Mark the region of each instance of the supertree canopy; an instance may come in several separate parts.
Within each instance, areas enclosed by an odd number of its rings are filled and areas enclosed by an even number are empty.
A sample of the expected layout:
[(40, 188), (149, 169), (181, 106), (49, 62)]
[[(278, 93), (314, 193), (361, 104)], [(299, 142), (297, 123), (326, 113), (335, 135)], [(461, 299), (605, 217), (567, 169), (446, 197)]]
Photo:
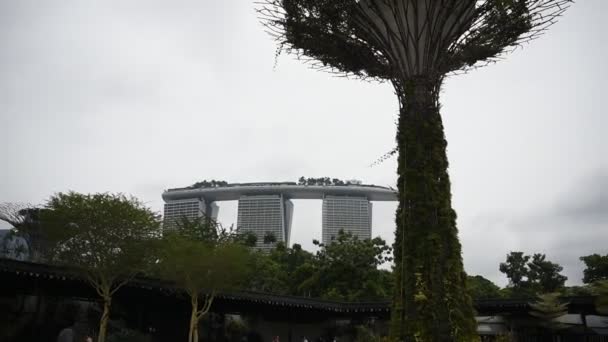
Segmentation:
[(452, 207), (445, 138), (439, 108), (439, 90), (446, 75), (464, 72), (496, 61), (503, 55), (540, 36), (569, 6), (571, 0), (263, 0), (258, 10), (267, 29), (276, 39), (280, 49), (294, 53), (320, 69), (356, 77), (391, 82), (399, 99), (400, 109), (397, 132), (399, 206), (396, 217), (397, 226), (394, 249), (396, 282), (392, 313), (391, 336), (398, 341), (470, 341), (475, 339), (476, 329), (471, 301), (466, 292), (460, 245), (457, 235), (456, 215)]

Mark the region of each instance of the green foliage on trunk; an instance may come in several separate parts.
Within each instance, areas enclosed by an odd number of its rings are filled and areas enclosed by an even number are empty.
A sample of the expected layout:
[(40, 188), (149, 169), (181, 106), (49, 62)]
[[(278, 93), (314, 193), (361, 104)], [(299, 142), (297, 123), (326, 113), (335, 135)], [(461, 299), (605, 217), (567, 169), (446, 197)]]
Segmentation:
[(403, 89), (402, 106), (398, 128), (397, 141), (399, 149), (398, 168), (398, 185), (400, 200), (396, 218), (397, 228), (394, 248), (395, 264), (394, 269), (397, 287), (394, 300), (391, 327), (392, 336), (407, 340), (438, 341), (444, 340), (471, 341), (477, 336), (471, 299), (466, 291), (466, 275), (463, 269), (460, 246), (456, 224), (456, 215), (451, 206), (451, 195), (445, 139), (436, 95), (440, 84), (421, 81), (408, 83)]
[(159, 235), (159, 224), (156, 215), (135, 198), (130, 198), (120, 194), (82, 194), (72, 192), (55, 194), (47, 203), (41, 215), (41, 223), (44, 227), (45, 233), (53, 242), (56, 247), (50, 256), (52, 261), (79, 270), (95, 289), (103, 301), (103, 310), (98, 337), (99, 342), (105, 342), (106, 329), (111, 307), (112, 296), (121, 287), (136, 275), (146, 271), (152, 263), (150, 244)]

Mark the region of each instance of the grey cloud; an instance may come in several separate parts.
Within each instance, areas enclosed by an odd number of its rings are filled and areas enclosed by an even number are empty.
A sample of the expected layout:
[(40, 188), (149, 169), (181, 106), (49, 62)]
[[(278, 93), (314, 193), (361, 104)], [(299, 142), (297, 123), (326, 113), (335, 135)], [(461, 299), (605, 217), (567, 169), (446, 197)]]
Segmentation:
[[(545, 253), (549, 259), (559, 263), (564, 267), (564, 272), (569, 278), (568, 284), (580, 284), (583, 266), (578, 257), (594, 253), (607, 253), (608, 229), (608, 206), (605, 193), (608, 180), (608, 173), (606, 169), (601, 169), (589, 174), (571, 187), (564, 187), (568, 189), (553, 204), (530, 211), (517, 213), (511, 212), (491, 213), (478, 216), (463, 225), (470, 234), (463, 234), (464, 243), (470, 250), (464, 254), (469, 256), (468, 260), (474, 271), (486, 274), (499, 283), (505, 284), (504, 276), (497, 271), (498, 265), (509, 251), (523, 251), (527, 253)], [(487, 241), (485, 246), (475, 245), (472, 240), (479, 241), (480, 235)]]
[(525, 213), (518, 217), (512, 219), (515, 226), (519, 226), (522, 230), (534, 225), (538, 225), (538, 230), (543, 232), (550, 233), (562, 229), (580, 232), (581, 229), (589, 229), (608, 224), (608, 169), (599, 169), (586, 175), (573, 186), (561, 193), (560, 197), (556, 199), (554, 203), (544, 208), (540, 208), (532, 212)]
[(568, 197), (561, 200), (555, 207), (555, 214), (576, 222), (582, 221), (608, 224), (608, 169), (603, 169), (591, 174), (581, 182), (580, 186), (571, 190), (567, 195)]

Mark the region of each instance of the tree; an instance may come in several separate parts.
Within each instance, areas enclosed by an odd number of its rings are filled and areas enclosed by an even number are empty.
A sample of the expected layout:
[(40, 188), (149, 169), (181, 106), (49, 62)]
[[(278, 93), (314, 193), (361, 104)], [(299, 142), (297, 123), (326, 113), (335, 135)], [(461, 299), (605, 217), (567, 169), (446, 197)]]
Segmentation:
[(505, 273), (505, 274), (509, 280), (509, 286), (510, 286), (516, 289), (519, 289), (525, 286), (527, 280), (528, 272), (527, 263), (530, 257), (523, 254), (523, 252), (511, 252), (507, 255), (505, 263), (500, 263), (499, 268), (500, 272)]
[[(312, 66), (354, 77), (391, 82), (399, 99), (399, 118), (397, 124), (397, 148), (388, 154), (398, 154), (398, 174), (399, 204), (396, 217), (397, 226), (394, 247), (396, 286), (392, 314), (391, 335), (398, 340), (421, 339), (431, 341), (469, 340), (477, 333), (471, 301), (465, 290), (466, 275), (463, 270), (460, 244), (457, 236), (456, 215), (452, 207), (445, 138), (439, 108), (439, 94), (445, 75), (470, 70), (497, 60), (506, 52), (537, 37), (563, 13), (570, 0), (449, 0), (443, 1), (409, 0), (396, 1), (372, 0), (265, 0), (259, 9), (264, 24), (279, 43), (279, 53), (283, 49), (313, 61)], [(422, 290), (424, 296), (425, 300), (415, 300)]]
[(467, 276), (467, 289), (471, 298), (476, 299), (492, 299), (501, 297), (500, 288), (489, 280), (479, 275), (474, 276)]
[(286, 275), (281, 265), (270, 257), (267, 253), (260, 251), (255, 251), (251, 253), (247, 263), (249, 271), (245, 287), (249, 291), (263, 292), (277, 294), (290, 294), (288, 282), (291, 284), (292, 282)]
[(599, 314), (604, 315), (608, 315), (608, 280), (598, 280), (592, 284), (592, 290), (596, 297), (595, 304), (596, 310)]
[(150, 242), (159, 235), (159, 223), (157, 215), (136, 199), (120, 194), (83, 194), (71, 192), (67, 193), (59, 193), (51, 197), (41, 215), (45, 230), (57, 244), (51, 259), (55, 262), (73, 267), (81, 272), (103, 300), (103, 310), (99, 327), (98, 342), (104, 342), (106, 338), (106, 331), (112, 300), (114, 293), (139, 273), (145, 271), (151, 262), (149, 251)]
[(236, 243), (248, 247), (255, 247), (257, 240), (257, 236), (252, 232), (247, 232), (241, 233), (239, 229), (234, 229), (234, 226), (225, 227), (217, 221), (206, 215), (202, 215), (201, 217), (191, 218), (185, 216), (178, 218), (175, 222), (167, 231), (177, 232), (182, 236), (194, 240), (203, 241), (214, 244), (221, 243)]
[(604, 256), (596, 254), (589, 255), (580, 257), (580, 260), (584, 262), (586, 267), (583, 272), (584, 276), (583, 281), (586, 285), (600, 280), (608, 280), (608, 253)]
[(391, 250), (381, 238), (360, 240), (351, 234), (340, 231), (336, 239), (329, 244), (320, 244), (317, 240), (315, 244), (320, 247), (315, 256), (309, 276), (300, 286), (299, 290), (312, 296), (336, 300), (355, 301), (385, 299), (391, 295), (388, 291), (391, 287), (384, 282), (392, 280), (385, 275), (385, 271), (378, 270), (378, 266), (391, 259), (388, 255)]
[(290, 249), (282, 242), (278, 242), (275, 247), (269, 253), (255, 252), (250, 255), (247, 262), (247, 267), (250, 271), (246, 284), (247, 290), (273, 293), (341, 300), (356, 301), (385, 299), (389, 297), (393, 289), (392, 273), (386, 270), (381, 270), (376, 267), (392, 259), (388, 256), (390, 249), (384, 241), (378, 238), (371, 240), (360, 240), (349, 233), (340, 232), (337, 240), (329, 245), (324, 245), (316, 241), (312, 242), (321, 248), (315, 255), (302, 249), (301, 245), (295, 243)]
[(532, 260), (528, 264), (529, 271), (528, 272), (528, 277), (532, 286), (538, 289), (540, 292), (547, 293), (555, 292), (564, 287), (567, 277), (560, 274), (563, 269), (559, 264), (553, 263), (547, 260), (544, 254), (537, 253), (532, 256)]
[(287, 248), (283, 242), (278, 242), (275, 247), (269, 253), (261, 252), (257, 252), (253, 253), (248, 261), (248, 267), (251, 271), (247, 284), (247, 289), (253, 291), (266, 292), (280, 294), (310, 296), (311, 293), (302, 289), (300, 285), (310, 278), (313, 272), (313, 262), (314, 256), (309, 252), (303, 250), (299, 244), (294, 244), (292, 248)]
[(200, 320), (208, 313), (218, 291), (231, 289), (240, 283), (244, 278), (246, 270), (247, 252), (244, 246), (234, 243), (223, 243), (214, 244), (198, 240), (194, 240), (175, 232), (169, 232), (163, 239), (159, 255), (158, 271), (161, 278), (174, 282), (177, 286), (185, 291), (190, 298), (191, 308), (189, 327), (188, 342), (198, 342), (198, 328)]
[(274, 233), (270, 232), (266, 232), (263, 239), (264, 244), (272, 244), (277, 242), (277, 239)]
[(279, 267), (279, 274), (278, 278), (283, 280), (285, 287), (285, 292), (291, 295), (310, 295), (306, 291), (302, 289), (300, 285), (310, 278), (313, 272), (314, 255), (311, 253), (302, 249), (301, 245), (295, 243), (291, 248), (287, 248), (284, 243), (279, 242), (274, 249), (270, 252), (269, 257)]
[(249, 239), (248, 237), (241, 239), (238, 238), (238, 231), (234, 230), (232, 226), (226, 228), (218, 222), (210, 217), (203, 214), (202, 216), (194, 218), (184, 216), (177, 218), (174, 224), (170, 229), (166, 230), (166, 233), (176, 232), (181, 236), (192, 240), (203, 241), (210, 243), (245, 241)]
[(585, 296), (583, 297), (591, 296), (593, 295), (593, 291), (591, 287), (587, 285), (588, 286), (570, 286), (562, 288), (560, 291), (564, 297), (572, 297)]
[(522, 297), (529, 297), (539, 293), (548, 293), (555, 292), (563, 288), (567, 277), (560, 274), (563, 269), (563, 267), (546, 259), (545, 254), (536, 253), (531, 256), (526, 255), (522, 252), (511, 252), (507, 255), (506, 262), (499, 264), (499, 270), (506, 275), (509, 280), (509, 286), (511, 289), (511, 295)]
[(538, 294), (537, 301), (529, 304), (531, 308), (530, 315), (538, 318), (540, 322), (540, 325), (552, 331), (562, 329), (566, 327), (565, 325), (556, 321), (557, 318), (567, 314), (568, 310), (568, 303), (563, 303), (559, 301), (560, 293), (555, 292), (553, 293)]
[(202, 188), (206, 188), (225, 187), (229, 185), (226, 181), (216, 180), (206, 181), (208, 180), (202, 180), (204, 181), (197, 182), (187, 187), (187, 188), (191, 189)]
[(200, 320), (208, 313), (218, 291), (229, 290), (239, 285), (246, 279), (248, 252), (244, 243), (248, 243), (248, 239), (242, 239), (238, 232), (231, 229), (227, 229), (215, 221), (205, 217), (190, 219), (185, 217), (177, 221), (173, 229), (166, 231), (158, 247), (158, 253), (159, 259), (156, 267), (159, 277), (173, 282), (190, 297), (191, 307), (188, 342), (198, 342), (198, 328)]
[(255, 247), (255, 246), (257, 242), (257, 236), (252, 232), (246, 232), (242, 234), (238, 234), (235, 238), (235, 242), (240, 243), (245, 246), (250, 247)]

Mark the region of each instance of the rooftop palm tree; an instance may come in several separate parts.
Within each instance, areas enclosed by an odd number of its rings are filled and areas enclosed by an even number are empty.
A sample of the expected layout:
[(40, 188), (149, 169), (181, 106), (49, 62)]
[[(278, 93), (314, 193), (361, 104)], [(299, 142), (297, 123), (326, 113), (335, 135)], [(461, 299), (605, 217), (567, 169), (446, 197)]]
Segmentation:
[(475, 321), (470, 299), (465, 290), (466, 275), (463, 270), (460, 244), (457, 236), (456, 215), (452, 207), (445, 139), (438, 96), (444, 78), (448, 75), (467, 71), (495, 61), (504, 54), (541, 35), (568, 7), (570, 0), (261, 0), (258, 10), (267, 29), (277, 40), (279, 49), (294, 53), (321, 69), (366, 79), (391, 82), (398, 97), (400, 110), (396, 137), (398, 160), (399, 205), (396, 218), (397, 224), (394, 252), (396, 282), (391, 329), (392, 338), (403, 341), (471, 341), (475, 335)]

